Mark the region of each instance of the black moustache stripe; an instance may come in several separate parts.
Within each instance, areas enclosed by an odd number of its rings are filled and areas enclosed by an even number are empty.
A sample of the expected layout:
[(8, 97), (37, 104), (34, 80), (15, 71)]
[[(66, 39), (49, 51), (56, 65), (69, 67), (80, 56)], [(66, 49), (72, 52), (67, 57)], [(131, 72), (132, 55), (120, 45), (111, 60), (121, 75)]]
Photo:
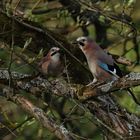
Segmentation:
[(84, 43), (83, 42), (79, 42), (80, 47), (81, 46), (84, 46)]
[(59, 52), (57, 51), (55, 52), (54, 52), (50, 55), (52, 56), (56, 54), (57, 53)]

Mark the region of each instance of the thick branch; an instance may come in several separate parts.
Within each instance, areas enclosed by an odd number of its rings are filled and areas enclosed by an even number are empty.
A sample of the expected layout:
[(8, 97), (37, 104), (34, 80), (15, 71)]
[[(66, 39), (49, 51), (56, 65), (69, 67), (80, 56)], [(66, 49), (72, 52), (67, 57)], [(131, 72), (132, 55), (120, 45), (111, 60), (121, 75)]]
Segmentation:
[[(24, 78), (32, 77), (31, 76), (31, 75), (16, 73), (18, 72), (11, 72), (11, 75), (13, 79), (17, 80), (16, 83), (16, 85), (22, 89), (27, 91), (31, 91), (33, 89), (31, 88), (37, 87), (41, 89), (51, 89), (53, 92), (54, 93), (61, 96), (69, 96), (73, 97), (74, 95), (76, 98), (83, 99), (81, 98), (86, 99), (90, 97), (94, 97), (104, 95), (111, 92), (116, 91), (122, 89), (120, 90), (126, 89), (131, 87), (140, 85), (140, 73), (133, 72), (116, 81), (112, 81), (112, 82), (95, 87), (89, 86), (91, 87), (89, 87), (82, 85), (75, 84), (71, 85), (72, 89), (67, 85), (66, 81), (58, 79), (54, 80), (50, 82), (47, 80), (40, 77), (38, 77), (28, 82), (26, 81), (18, 81)], [(9, 78), (8, 71), (6, 70), (0, 70), (0, 81), (3, 80), (7, 81)], [(58, 90), (62, 92), (61, 93), (57, 90), (55, 89), (60, 89)]]
[(116, 91), (122, 89), (120, 90), (126, 89), (131, 87), (140, 85), (140, 73), (137, 73), (133, 72), (129, 74), (122, 78), (121, 78), (117, 81), (113, 81), (109, 83), (99, 86), (96, 88), (92, 88), (92, 86), (88, 88), (84, 88), (82, 94), (82, 96), (86, 99), (90, 97), (98, 96), (106, 94), (111, 92)]
[[(110, 94), (106, 95), (102, 95), (113, 91), (120, 90), (120, 88), (124, 89), (129, 87), (136, 86), (140, 84), (140, 73), (130, 73), (130, 74), (122, 78), (118, 81), (113, 82), (94, 88), (91, 87), (87, 88), (86, 86), (78, 85), (73, 85), (69, 86), (65, 80), (59, 79), (54, 80), (50, 82), (45, 79), (43, 79), (39, 77), (28, 82), (19, 81), (15, 81), (15, 85), (21, 89), (28, 91), (29, 91), (33, 94), (37, 92), (42, 93), (42, 91), (46, 91), (46, 93), (51, 92), (51, 95), (64, 96), (81, 100), (82, 98), (82, 102), (84, 98), (84, 100), (83, 104), (85, 104), (92, 114), (98, 118), (103, 122), (99, 124), (104, 126), (110, 133), (110, 131), (118, 136), (123, 137), (120, 135), (123, 135), (127, 137), (131, 134), (137, 133), (140, 125), (140, 120), (137, 116), (129, 114), (128, 112), (118, 105), (114, 98), (115, 97)], [(31, 102), (27, 101), (22, 97), (15, 95), (17, 96), (12, 96), (10, 99), (18, 104), (20, 104), (22, 108), (32, 115), (38, 120), (46, 127), (50, 130), (51, 128), (51, 132), (55, 130), (53, 129), (58, 127), (56, 124), (53, 128), (51, 121), (47, 118), (45, 116), (44, 112), (30, 103)], [(60, 126), (57, 132), (56, 130), (55, 132), (56, 137), (58, 134), (63, 137), (65, 136), (59, 133), (61, 129)], [(44, 123), (44, 121), (46, 122), (50, 121), (50, 124)], [(4, 76), (0, 74), (0, 78)], [(134, 130), (130, 127), (134, 126)], [(90, 97), (95, 97), (93, 98), (89, 100)]]
[(57, 124), (56, 123), (53, 119), (46, 115), (44, 111), (41, 109), (32, 104), (30, 101), (19, 95), (15, 95), (11, 96), (11, 94), (10, 90), (6, 89), (3, 90), (3, 92), (7, 95), (7, 99), (8, 98), (17, 104), (24, 110), (32, 116), (36, 118), (36, 120), (37, 120), (46, 128), (51, 132), (58, 138), (62, 140), (71, 140), (73, 139), (71, 135), (70, 134), (70, 133), (64, 126), (60, 125), (60, 126)]

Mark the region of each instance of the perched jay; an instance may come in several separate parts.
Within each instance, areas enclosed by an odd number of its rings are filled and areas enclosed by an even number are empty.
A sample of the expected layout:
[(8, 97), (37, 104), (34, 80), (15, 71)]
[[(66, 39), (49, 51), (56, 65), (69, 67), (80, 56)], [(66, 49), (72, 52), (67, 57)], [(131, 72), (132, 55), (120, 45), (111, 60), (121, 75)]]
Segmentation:
[(122, 76), (121, 72), (117, 65), (115, 64), (113, 59), (111, 55), (107, 54), (99, 45), (97, 45), (95, 41), (90, 38), (86, 37), (80, 37), (76, 40), (80, 48), (83, 52), (86, 57), (88, 64), (90, 70), (94, 78), (92, 82), (89, 85), (96, 83), (97, 81), (100, 82), (106, 82), (110, 81), (115, 80)]
[[(83, 52), (85, 55), (91, 72), (94, 78), (93, 81), (89, 84), (87, 85), (90, 85), (97, 82), (97, 81), (102, 83), (103, 82), (109, 82), (107, 81), (117, 80), (118, 78), (123, 76), (121, 71), (117, 65), (115, 64), (114, 60), (111, 55), (107, 54), (99, 45), (97, 45), (95, 41), (90, 38), (86, 37), (79, 37), (78, 39), (77, 37), (77, 42), (80, 48)], [(127, 88), (128, 93), (131, 95), (136, 104), (140, 105), (139, 101), (137, 99), (131, 90), (132, 89)]]
[(63, 64), (60, 59), (60, 49), (56, 47), (52, 47), (49, 51), (47, 55), (46, 56), (42, 58), (41, 63), (40, 61), (39, 66), (42, 72), (47, 75), (50, 76), (55, 77), (63, 73), (64, 66), (63, 65)]

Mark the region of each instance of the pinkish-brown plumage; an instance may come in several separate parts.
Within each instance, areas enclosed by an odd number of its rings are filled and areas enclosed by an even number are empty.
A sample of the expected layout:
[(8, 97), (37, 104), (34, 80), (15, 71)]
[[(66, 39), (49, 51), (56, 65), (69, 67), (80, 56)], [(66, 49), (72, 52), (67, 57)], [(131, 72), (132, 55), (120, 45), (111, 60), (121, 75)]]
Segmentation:
[(51, 48), (47, 55), (46, 57), (45, 55), (44, 59), (43, 57), (39, 64), (39, 66), (42, 72), (48, 76), (56, 77), (57, 76), (61, 75), (63, 72), (64, 67), (62, 61), (61, 63), (60, 54), (60, 49), (56, 47), (52, 47), (54, 48)]
[(120, 72), (118, 67), (115, 64), (113, 59), (111, 55), (109, 55), (99, 46), (91, 39), (87, 37), (79, 37), (77, 40), (79, 46), (81, 50), (82, 50), (86, 57), (89, 67), (90, 70), (94, 78), (92, 84), (98, 81), (101, 82), (105, 82), (117, 79), (119, 77), (117, 71), (118, 70)]

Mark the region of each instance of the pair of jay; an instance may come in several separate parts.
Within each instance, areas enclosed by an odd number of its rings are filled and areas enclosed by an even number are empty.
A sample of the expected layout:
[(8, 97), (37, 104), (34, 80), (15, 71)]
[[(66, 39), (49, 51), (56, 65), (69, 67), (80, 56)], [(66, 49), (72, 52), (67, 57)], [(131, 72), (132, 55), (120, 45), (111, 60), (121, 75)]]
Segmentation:
[[(86, 37), (78, 37), (76, 41), (78, 45), (85, 55), (88, 63), (89, 68), (94, 78), (92, 82), (89, 85), (96, 83), (98, 81), (99, 83), (113, 81), (111, 80), (115, 80), (122, 76), (121, 72), (117, 65), (114, 62), (114, 60), (111, 55), (108, 54), (90, 38)], [(54, 48), (51, 48), (48, 54), (43, 58), (39, 64), (39, 66), (44, 74), (55, 76), (56, 76), (61, 73), (62, 73), (63, 69), (62, 62), (61, 64), (60, 57), (60, 49), (56, 47), (52, 47)]]
[[(102, 83), (106, 83), (111, 81), (116, 80), (120, 77), (122, 77), (122, 75), (121, 71), (117, 65), (115, 64), (114, 60), (111, 55), (107, 54), (99, 45), (97, 45), (95, 41), (90, 38), (86, 37), (78, 37), (76, 41), (79, 47), (82, 51), (86, 57), (89, 67), (90, 70), (93, 76), (93, 81), (87, 85), (91, 85), (97, 82)], [(40, 67), (42, 72), (45, 74), (53, 76), (57, 76), (61, 73), (63, 72), (64, 68), (62, 63), (60, 59), (60, 49), (56, 47), (52, 47), (54, 48), (51, 48), (47, 55), (47, 56), (44, 57), (39, 64), (39, 68)], [(129, 88), (127, 88), (127, 90), (132, 97), (136, 104), (140, 105), (140, 104)]]

